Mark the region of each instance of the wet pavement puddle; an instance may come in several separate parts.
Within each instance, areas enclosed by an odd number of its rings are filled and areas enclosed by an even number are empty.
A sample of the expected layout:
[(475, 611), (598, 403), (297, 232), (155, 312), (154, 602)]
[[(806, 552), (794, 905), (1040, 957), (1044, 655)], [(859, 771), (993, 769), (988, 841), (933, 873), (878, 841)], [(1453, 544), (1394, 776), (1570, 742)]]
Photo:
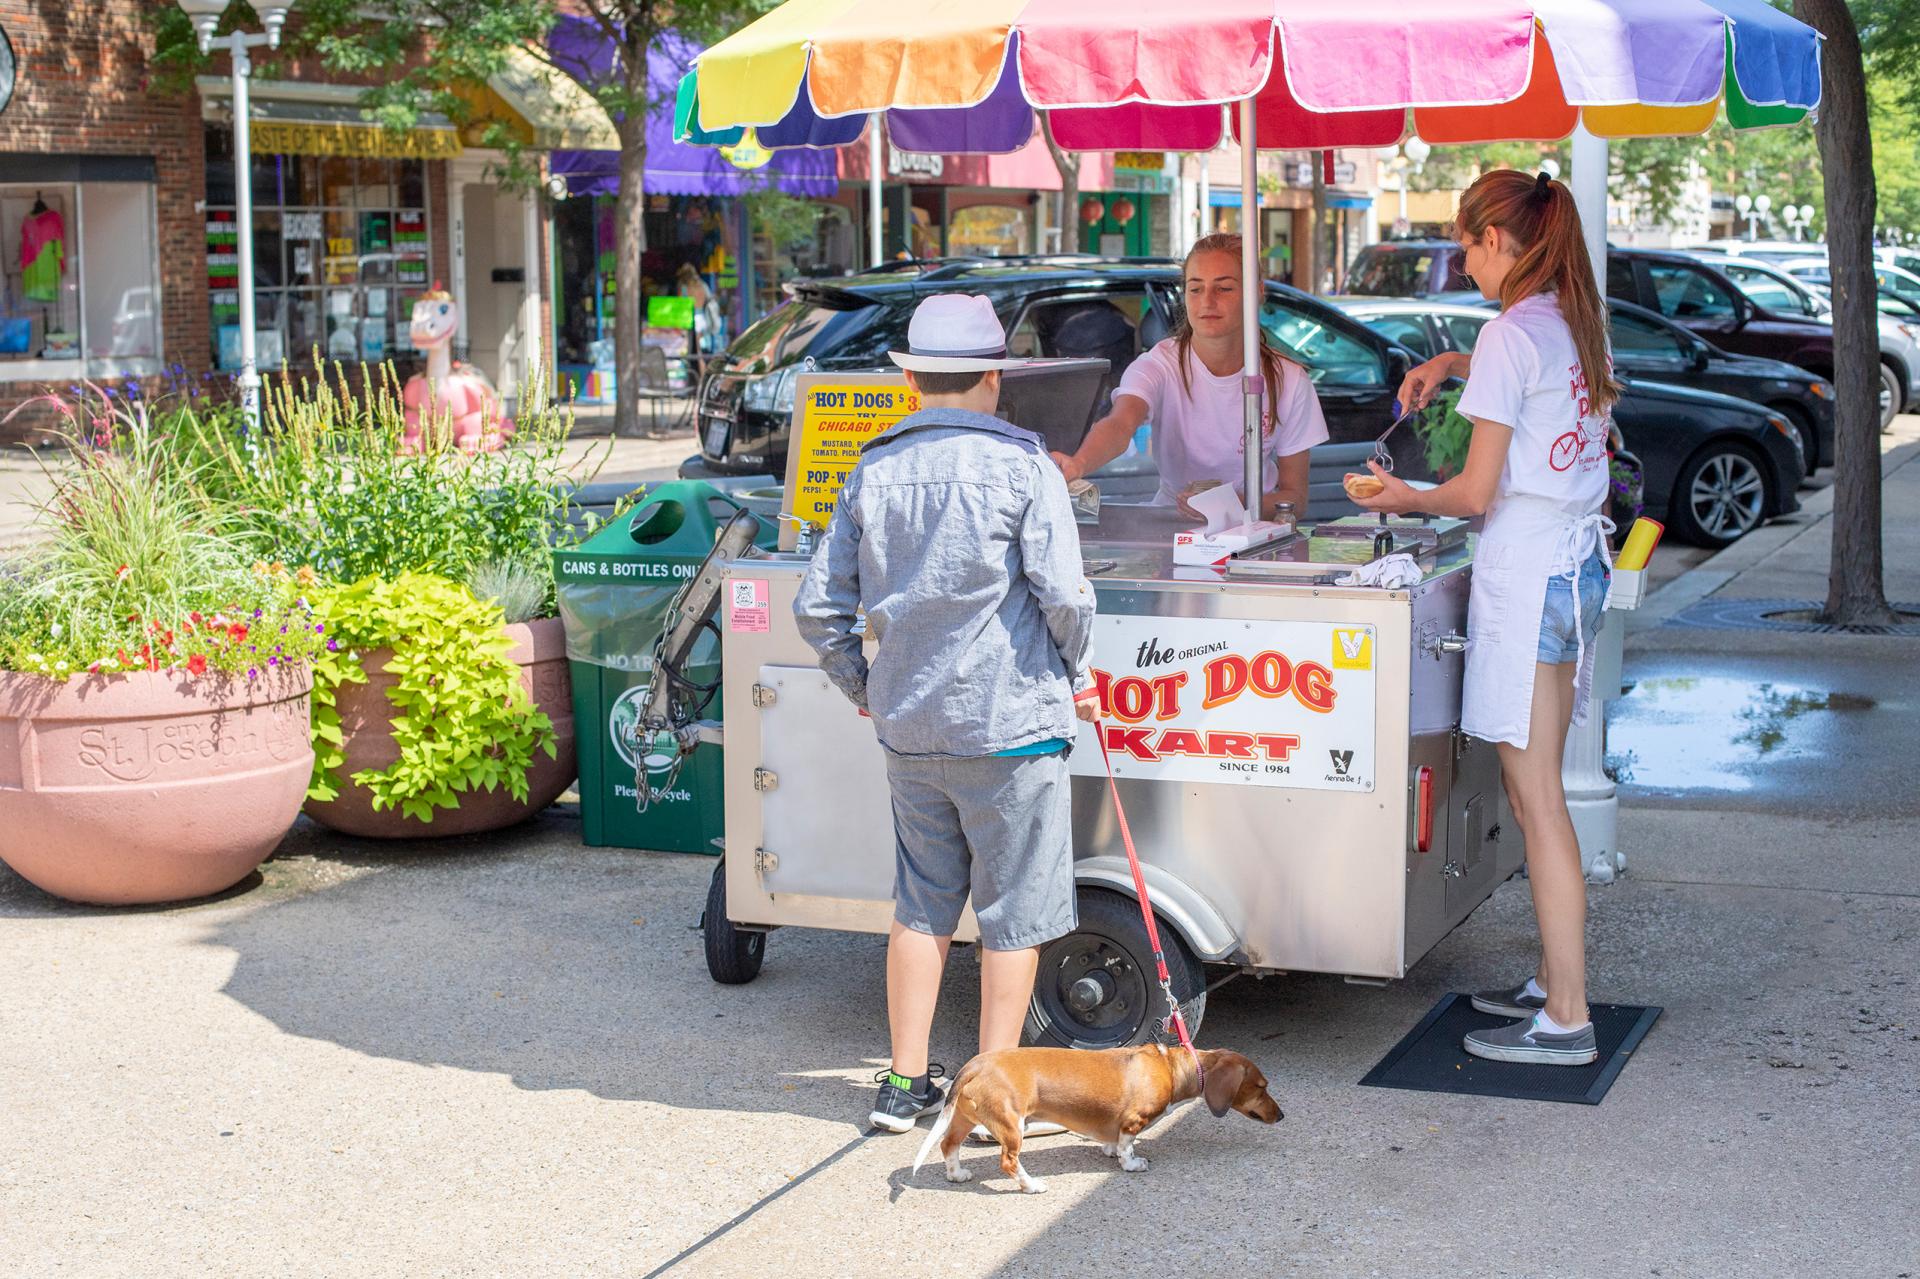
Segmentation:
[(1611, 707), (1606, 765), (1621, 786), (1652, 794), (1706, 791), (1729, 793), (1752, 791), (1763, 786), (1768, 766), (1832, 756), (1843, 752), (1849, 716), (1872, 710), (1876, 701), (1857, 694), (1787, 684), (1711, 676), (1642, 678)]

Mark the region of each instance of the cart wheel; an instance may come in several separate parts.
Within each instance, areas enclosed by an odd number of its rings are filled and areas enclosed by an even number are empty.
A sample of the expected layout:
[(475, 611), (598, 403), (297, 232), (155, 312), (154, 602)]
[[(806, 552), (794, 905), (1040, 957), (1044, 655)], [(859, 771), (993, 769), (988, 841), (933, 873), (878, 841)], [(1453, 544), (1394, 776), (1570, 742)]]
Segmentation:
[[(1077, 892), (1078, 929), (1043, 948), (1026, 1026), (1027, 1040), (1037, 1045), (1095, 1049), (1129, 1046), (1148, 1042), (1167, 1009), (1154, 972), (1151, 947), (1136, 901), (1109, 890), (1083, 888)], [(1157, 921), (1175, 996), (1180, 1001), (1190, 1032), (1197, 1033), (1205, 1009), (1204, 971), (1177, 933), (1162, 919)]]
[(725, 866), (723, 858), (716, 866), (710, 884), (703, 921), (706, 961), (712, 979), (721, 984), (738, 985), (750, 982), (760, 973), (765, 954), (766, 933), (736, 928), (728, 918), (726, 911)]

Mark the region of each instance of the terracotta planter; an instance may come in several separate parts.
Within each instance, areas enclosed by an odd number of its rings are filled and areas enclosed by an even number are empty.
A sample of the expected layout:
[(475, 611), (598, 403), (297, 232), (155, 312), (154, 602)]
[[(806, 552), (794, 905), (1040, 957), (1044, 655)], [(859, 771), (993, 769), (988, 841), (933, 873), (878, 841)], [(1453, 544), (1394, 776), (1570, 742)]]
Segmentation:
[(202, 897), (234, 886), (272, 853), (297, 816), (313, 765), (309, 721), (310, 671), (288, 666), (259, 681), (144, 672), (56, 681), (33, 675), (0, 672), (0, 858), (40, 889), (72, 901), (106, 904), (155, 903)]
[[(459, 809), (436, 809), (432, 821), (424, 823), (395, 809), (374, 811), (370, 792), (348, 781), (335, 801), (305, 803), (304, 811), (316, 821), (336, 831), (368, 838), (446, 837), (496, 830), (518, 823), (553, 803), (573, 782), (578, 773), (569, 675), (562, 622), (555, 617), (505, 627), (515, 644), (510, 656), (522, 667), (522, 680), (537, 707), (552, 719), (556, 735), (556, 758), (537, 750), (528, 772), (529, 800), (520, 803), (505, 789), (461, 793)], [(370, 650), (363, 659), (368, 682), (341, 687), (335, 703), (341, 718), (345, 762), (339, 771), (344, 779), (363, 769), (383, 770), (400, 755), (389, 726), (393, 707), (386, 694), (398, 680), (385, 672), (391, 649)]]

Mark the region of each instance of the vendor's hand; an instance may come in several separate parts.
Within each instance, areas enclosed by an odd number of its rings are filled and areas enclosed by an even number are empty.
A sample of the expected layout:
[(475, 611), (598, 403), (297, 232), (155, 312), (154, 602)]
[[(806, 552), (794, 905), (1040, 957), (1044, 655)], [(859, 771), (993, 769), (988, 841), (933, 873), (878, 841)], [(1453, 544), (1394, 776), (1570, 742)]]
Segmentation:
[(1389, 514), (1405, 514), (1419, 509), (1419, 492), (1369, 459), (1366, 464), (1372, 475), (1380, 480), (1384, 486), (1379, 493), (1371, 497), (1348, 497), (1366, 511)]
[(1100, 702), (1098, 692), (1092, 688), (1076, 696), (1074, 703), (1075, 716), (1084, 723), (1098, 723), (1101, 718)]
[(1206, 517), (1190, 505), (1190, 499), (1199, 493), (1204, 492), (1219, 486), (1221, 481), (1213, 480), (1201, 480), (1189, 484), (1176, 495), (1176, 507), (1189, 518), (1203, 521)]
[(1397, 398), (1400, 413), (1426, 408), (1442, 384), (1455, 374), (1455, 358), (1453, 353), (1444, 353), (1424, 362), (1411, 370), (1401, 385)]
[(1049, 454), (1060, 469), (1066, 481), (1070, 484), (1084, 477), (1084, 467), (1071, 455), (1056, 451)]

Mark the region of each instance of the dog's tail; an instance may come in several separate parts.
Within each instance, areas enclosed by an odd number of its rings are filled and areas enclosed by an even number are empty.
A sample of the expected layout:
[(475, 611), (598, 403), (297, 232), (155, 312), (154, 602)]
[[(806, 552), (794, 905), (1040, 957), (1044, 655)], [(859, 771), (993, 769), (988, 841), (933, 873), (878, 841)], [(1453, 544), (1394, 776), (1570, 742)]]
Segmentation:
[(953, 1121), (957, 1103), (957, 1096), (950, 1096), (916, 1155), (911, 1172), (915, 1176), (948, 1131)]

